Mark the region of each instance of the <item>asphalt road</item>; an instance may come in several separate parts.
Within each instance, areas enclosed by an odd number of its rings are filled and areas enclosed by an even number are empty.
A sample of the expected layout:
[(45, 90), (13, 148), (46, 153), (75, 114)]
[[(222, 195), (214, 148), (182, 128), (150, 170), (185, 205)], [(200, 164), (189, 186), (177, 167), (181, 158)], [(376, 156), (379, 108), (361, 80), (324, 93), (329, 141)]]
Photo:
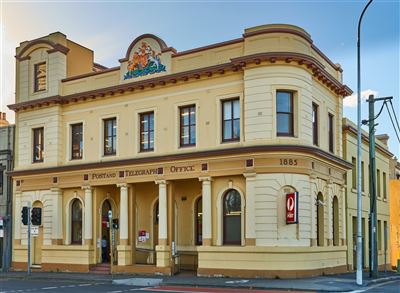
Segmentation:
[(37, 293), (41, 292), (48, 293), (68, 292), (79, 293), (83, 292), (88, 293), (125, 293), (129, 292), (154, 293), (166, 292), (171, 293), (239, 293), (243, 292), (260, 293), (279, 293), (286, 292), (288, 291), (270, 290), (253, 290), (243, 289), (221, 288), (207, 288), (183, 287), (165, 286), (143, 287), (139, 287), (123, 285), (114, 285), (109, 282), (100, 282), (96, 281), (92, 282), (64, 281), (33, 280), (17, 279), (0, 279), (0, 293), (29, 293), (27, 292)]
[[(243, 292), (256, 293), (277, 293), (288, 292), (284, 290), (257, 290), (243, 289), (221, 288), (205, 288), (165, 286), (143, 287), (139, 287), (123, 285), (114, 285), (107, 281), (102, 282), (98, 281), (84, 282), (59, 280), (55, 281), (45, 280), (19, 279), (10, 279), (4, 278), (0, 280), (0, 293), (25, 293), (30, 292), (37, 293), (41, 292), (48, 293), (68, 292), (77, 293), (85, 292), (90, 293), (124, 293), (131, 292), (152, 293), (150, 292), (158, 293), (162, 292), (175, 293), (239, 293)], [(396, 280), (374, 285), (367, 288), (363, 288), (359, 290), (353, 291), (353, 293), (360, 293), (364, 292), (369, 293), (400, 293), (400, 280)]]

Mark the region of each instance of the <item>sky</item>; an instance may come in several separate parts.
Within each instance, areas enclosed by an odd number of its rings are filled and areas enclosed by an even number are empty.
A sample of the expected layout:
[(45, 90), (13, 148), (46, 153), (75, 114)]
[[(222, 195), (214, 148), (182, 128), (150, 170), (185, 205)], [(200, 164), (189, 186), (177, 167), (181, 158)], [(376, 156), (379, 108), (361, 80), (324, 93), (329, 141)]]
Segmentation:
[[(123, 58), (130, 43), (138, 36), (145, 33), (152, 33), (162, 38), (169, 45), (180, 51), (241, 37), (245, 28), (264, 24), (279, 23), (293, 24), (304, 28), (311, 36), (315, 45), (335, 63), (340, 63), (344, 71), (343, 82), (356, 93), (357, 89), (357, 73), (356, 52), (358, 19), (367, 1), (350, 0), (288, 1), (151, 1), (67, 1), (36, 1), (0, 0), (0, 32), (1, 36), (0, 53), (0, 103), (1, 111), (5, 111), (12, 122), (14, 118), (13, 112), (5, 106), (14, 103), (15, 81), (15, 49), (21, 41), (34, 39), (56, 31), (64, 33), (70, 39), (92, 49), (95, 54), (95, 61), (108, 67), (119, 66), (118, 59)], [(400, 0), (374, 0), (364, 15), (361, 34), (361, 88), (365, 97), (369, 93), (374, 93), (378, 96), (394, 96), (393, 105), (400, 119)], [(385, 109), (377, 121), (377, 134), (384, 133), (389, 134), (389, 150), (400, 158), (400, 146)], [(344, 115), (355, 122), (357, 121), (357, 101), (354, 95), (344, 99)], [(368, 103), (362, 102), (362, 120), (368, 117)], [(377, 101), (375, 112), (379, 111), (381, 103)]]

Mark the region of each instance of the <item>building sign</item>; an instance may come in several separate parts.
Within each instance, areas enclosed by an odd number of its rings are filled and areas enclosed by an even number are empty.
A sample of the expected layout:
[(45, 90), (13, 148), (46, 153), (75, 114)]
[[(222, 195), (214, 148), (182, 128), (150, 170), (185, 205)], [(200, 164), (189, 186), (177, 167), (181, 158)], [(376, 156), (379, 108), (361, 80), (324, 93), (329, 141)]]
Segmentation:
[(286, 223), (289, 224), (297, 224), (298, 222), (298, 192), (293, 192), (295, 193), (286, 194)]
[(138, 77), (161, 72), (166, 71), (166, 66), (162, 64), (160, 59), (161, 53), (157, 53), (152, 49), (150, 45), (145, 42), (142, 42), (138, 49), (134, 53), (132, 57), (128, 62), (127, 71), (124, 76), (124, 80)]
[(39, 233), (39, 227), (37, 226), (31, 226), (31, 236), (34, 237), (38, 237)]
[(190, 172), (195, 171), (195, 166), (193, 165), (189, 165), (191, 166), (171, 166), (169, 169), (170, 172), (173, 173)]
[(94, 173), (91, 175), (91, 179), (97, 180), (100, 179), (110, 179), (115, 178), (117, 177), (117, 173), (115, 172), (111, 172), (109, 173), (105, 172), (103, 173)]
[(148, 169), (130, 170), (126, 170), (125, 172), (125, 176), (128, 177), (138, 176), (149, 175), (155, 175), (159, 174), (159, 168), (150, 168)]

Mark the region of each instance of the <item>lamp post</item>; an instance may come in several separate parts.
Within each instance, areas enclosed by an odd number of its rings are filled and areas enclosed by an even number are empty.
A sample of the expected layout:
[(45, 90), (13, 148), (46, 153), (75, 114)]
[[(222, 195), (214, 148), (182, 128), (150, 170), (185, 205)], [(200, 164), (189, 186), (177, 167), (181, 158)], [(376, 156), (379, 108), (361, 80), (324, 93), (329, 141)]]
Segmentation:
[(367, 4), (364, 8), (360, 16), (358, 24), (357, 39), (357, 132), (358, 130), (357, 139), (357, 241), (356, 245), (357, 253), (357, 266), (356, 281), (357, 285), (362, 285), (362, 206), (361, 173), (361, 149), (362, 145), (361, 136), (361, 77), (360, 52), (360, 35), (361, 25), (362, 19), (367, 9), (373, 0), (369, 0)]

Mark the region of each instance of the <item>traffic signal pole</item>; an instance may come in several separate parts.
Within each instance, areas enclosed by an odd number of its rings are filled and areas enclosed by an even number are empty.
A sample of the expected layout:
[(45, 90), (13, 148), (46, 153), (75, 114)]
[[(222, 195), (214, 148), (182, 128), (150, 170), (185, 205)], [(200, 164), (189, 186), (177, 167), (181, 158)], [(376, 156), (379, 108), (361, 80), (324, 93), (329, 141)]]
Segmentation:
[(27, 264), (28, 266), (27, 270), (29, 276), (31, 273), (31, 252), (30, 254), (31, 248), (31, 204), (29, 201), (28, 206), (28, 242), (28, 259)]

